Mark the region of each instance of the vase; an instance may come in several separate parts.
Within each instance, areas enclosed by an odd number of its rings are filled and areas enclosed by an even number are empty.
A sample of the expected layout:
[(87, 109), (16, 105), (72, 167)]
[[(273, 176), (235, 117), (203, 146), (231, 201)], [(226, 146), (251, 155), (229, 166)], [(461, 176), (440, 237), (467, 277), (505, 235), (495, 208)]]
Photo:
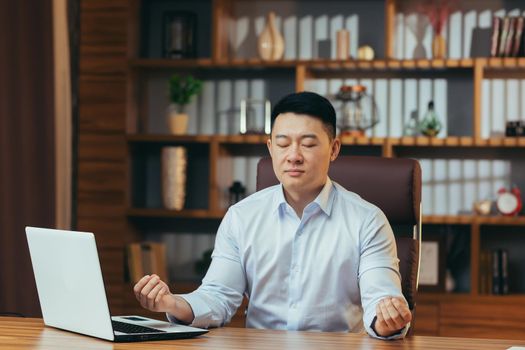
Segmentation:
[(161, 168), (162, 198), (164, 207), (173, 210), (183, 210), (185, 199), (185, 195), (187, 163), (187, 153), (186, 148), (179, 146), (170, 146), (168, 147), (163, 147), (161, 151)]
[(432, 44), (432, 48), (433, 58), (438, 59), (444, 59), (446, 56), (446, 41), (444, 37), (440, 34), (436, 34), (433, 39)]
[(341, 60), (345, 60), (349, 58), (349, 48), (350, 34), (348, 30), (342, 29), (343, 30), (338, 30), (336, 34), (336, 59)]
[(262, 60), (269, 61), (273, 61), (281, 59), (284, 53), (284, 41), (283, 37), (278, 30), (275, 23), (275, 12), (268, 12), (266, 24), (258, 39), (258, 49), (259, 55)]
[(182, 135), (187, 134), (189, 116), (185, 113), (180, 113), (175, 105), (170, 105), (168, 108), (166, 119), (167, 117), (167, 127), (171, 134), (178, 135)]

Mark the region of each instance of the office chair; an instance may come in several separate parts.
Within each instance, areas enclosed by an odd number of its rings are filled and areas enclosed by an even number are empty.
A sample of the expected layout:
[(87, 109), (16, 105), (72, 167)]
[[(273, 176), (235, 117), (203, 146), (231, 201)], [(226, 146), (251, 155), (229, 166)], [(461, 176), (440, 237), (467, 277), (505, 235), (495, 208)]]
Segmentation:
[[(407, 301), (412, 314), (411, 332), (415, 323), (415, 311), (419, 271), (421, 236), (421, 169), (417, 160), (400, 158), (367, 157), (355, 156), (340, 156), (330, 165), (329, 177), (347, 189), (358, 194), (366, 200), (374, 204), (382, 210), (388, 219), (395, 233), (401, 278), (402, 292)], [(259, 190), (279, 183), (273, 170), (271, 158), (267, 157), (260, 160), (257, 167), (256, 189)]]

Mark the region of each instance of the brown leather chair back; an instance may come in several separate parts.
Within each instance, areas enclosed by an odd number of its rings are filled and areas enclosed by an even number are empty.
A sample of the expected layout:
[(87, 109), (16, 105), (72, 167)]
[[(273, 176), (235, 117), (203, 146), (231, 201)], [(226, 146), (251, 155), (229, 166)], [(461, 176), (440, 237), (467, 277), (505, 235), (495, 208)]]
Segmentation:
[[(401, 158), (366, 157), (356, 156), (339, 156), (330, 166), (329, 175), (331, 179), (349, 190), (358, 194), (363, 198), (379, 207), (385, 214), (392, 226), (399, 226), (411, 231), (404, 235), (396, 233), (396, 241), (402, 281), (402, 292), (407, 300), (413, 315), (412, 329), (414, 324), (420, 254), (421, 230), (421, 169), (417, 160)], [(265, 188), (279, 183), (273, 170), (271, 158), (267, 157), (259, 161), (257, 169), (257, 190)]]

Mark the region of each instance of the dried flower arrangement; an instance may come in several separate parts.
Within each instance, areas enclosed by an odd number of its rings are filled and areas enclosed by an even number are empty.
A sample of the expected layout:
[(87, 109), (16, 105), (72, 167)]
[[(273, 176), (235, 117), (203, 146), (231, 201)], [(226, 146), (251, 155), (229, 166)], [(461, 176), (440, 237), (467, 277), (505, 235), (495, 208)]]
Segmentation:
[(454, 0), (431, 0), (419, 5), (419, 13), (426, 15), (433, 29), (435, 35), (441, 35), (444, 27), (448, 18), (450, 14), (457, 10), (458, 6), (458, 2)]

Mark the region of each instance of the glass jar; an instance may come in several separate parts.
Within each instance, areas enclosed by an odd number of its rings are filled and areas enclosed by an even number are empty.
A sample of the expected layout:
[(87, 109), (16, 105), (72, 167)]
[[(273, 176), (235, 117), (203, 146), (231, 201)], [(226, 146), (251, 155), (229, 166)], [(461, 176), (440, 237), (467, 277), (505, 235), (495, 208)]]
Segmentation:
[(341, 131), (342, 136), (348, 135), (355, 136), (364, 136), (364, 132), (365, 130), (374, 126), (379, 122), (378, 109), (373, 97), (367, 93), (366, 87), (362, 85), (342, 85), (335, 99), (342, 101), (341, 112), (338, 125)]
[(434, 102), (430, 101), (428, 104), (428, 108), (423, 119), (422, 120), (419, 128), (421, 133), (426, 136), (433, 137), (438, 135), (442, 127), (441, 123), (435, 111), (434, 106)]
[(241, 134), (270, 134), (271, 122), (270, 118), (271, 116), (271, 105), (269, 100), (261, 100), (248, 98), (241, 100), (240, 111), (239, 130)]

